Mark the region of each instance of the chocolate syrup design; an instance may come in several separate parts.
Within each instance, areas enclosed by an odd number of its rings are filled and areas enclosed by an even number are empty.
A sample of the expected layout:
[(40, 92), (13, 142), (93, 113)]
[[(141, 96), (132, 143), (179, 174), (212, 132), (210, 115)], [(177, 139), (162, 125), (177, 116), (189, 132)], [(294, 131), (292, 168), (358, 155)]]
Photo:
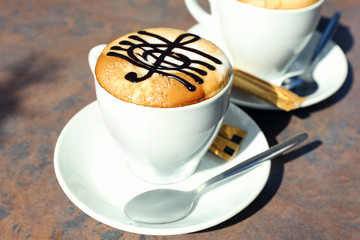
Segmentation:
[[(176, 71), (184, 73), (194, 79), (197, 84), (203, 84), (203, 79), (199, 76), (206, 76), (207, 72), (201, 69), (194, 67), (193, 64), (198, 64), (203, 66), (212, 71), (216, 69), (215, 66), (200, 60), (193, 60), (183, 54), (175, 51), (180, 49), (194, 53), (210, 60), (216, 64), (222, 64), (220, 60), (199, 50), (186, 46), (187, 45), (200, 39), (200, 37), (196, 35), (188, 33), (185, 33), (177, 37), (173, 42), (159, 35), (145, 31), (139, 31), (137, 35), (132, 35), (128, 37), (134, 42), (126, 40), (119, 42), (119, 46), (115, 46), (111, 47), (111, 51), (107, 53), (107, 56), (112, 56), (121, 58), (128, 61), (134, 65), (148, 70), (147, 74), (139, 77), (135, 72), (128, 72), (124, 78), (132, 82), (140, 82), (149, 78), (155, 73), (158, 73), (174, 79), (181, 83), (190, 91), (195, 91), (196, 87), (184, 79), (169, 72)], [(141, 38), (140, 35), (146, 35), (160, 40), (160, 43), (150, 43)], [(123, 51), (127, 53), (126, 55), (114, 51)], [(141, 49), (142, 54), (136, 53)]]

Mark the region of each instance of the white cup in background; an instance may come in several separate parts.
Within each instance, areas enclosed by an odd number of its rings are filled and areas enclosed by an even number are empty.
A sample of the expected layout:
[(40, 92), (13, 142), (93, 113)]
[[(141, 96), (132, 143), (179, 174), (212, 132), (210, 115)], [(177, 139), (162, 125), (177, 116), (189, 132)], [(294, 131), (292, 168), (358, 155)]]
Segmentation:
[(193, 17), (210, 31), (214, 31), (221, 35), (226, 47), (225, 51), (230, 53), (233, 65), (242, 70), (270, 82), (282, 76), (295, 58), (304, 48), (312, 36), (320, 18), (321, 8), (325, 0), (320, 0), (312, 5), (302, 8), (285, 10), (261, 8), (246, 4), (236, 0), (209, 0), (211, 14), (207, 13), (199, 4), (198, 0), (185, 0), (186, 6)]

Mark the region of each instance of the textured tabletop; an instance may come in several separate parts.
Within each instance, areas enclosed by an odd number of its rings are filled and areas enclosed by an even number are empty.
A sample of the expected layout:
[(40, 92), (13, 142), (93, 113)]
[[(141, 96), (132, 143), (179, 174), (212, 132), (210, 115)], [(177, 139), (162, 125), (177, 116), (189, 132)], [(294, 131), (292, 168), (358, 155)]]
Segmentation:
[(55, 144), (61, 131), (72, 116), (95, 99), (94, 85), (87, 58), (89, 50), (95, 45), (106, 43), (123, 34), (148, 27), (172, 27), (186, 30), (196, 23), (187, 10), (183, 1), (148, 0), (125, 0), (85, 1), (79, 0), (0, 1), (0, 239), (101, 239), (105, 240), (126, 239), (199, 239), (360, 239), (360, 160), (359, 153), (360, 131), (360, 87), (358, 83), (360, 71), (360, 47), (356, 44), (360, 36), (360, 4), (358, 0), (325, 0), (319, 30), (337, 10), (342, 12), (341, 24), (334, 39), (348, 58), (348, 73), (344, 84), (334, 95), (315, 105), (290, 112), (257, 110), (248, 108), (242, 108), (259, 126), (264, 133), (270, 146), (298, 133), (307, 131), (309, 139), (299, 147), (272, 161), (269, 179), (260, 195), (244, 210), (228, 220), (209, 229), (194, 233), (171, 236), (156, 236), (136, 234), (110, 227), (88, 216), (69, 200), (61, 188), (55, 176), (53, 161)]

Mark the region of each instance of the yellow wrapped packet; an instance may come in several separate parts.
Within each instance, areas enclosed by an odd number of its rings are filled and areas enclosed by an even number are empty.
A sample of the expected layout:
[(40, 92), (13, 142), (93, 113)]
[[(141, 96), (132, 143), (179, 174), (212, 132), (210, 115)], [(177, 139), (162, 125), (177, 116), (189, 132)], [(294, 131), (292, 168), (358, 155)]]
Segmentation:
[(210, 151), (214, 153), (214, 154), (227, 161), (231, 161), (237, 154), (241, 146), (241, 143), (245, 137), (247, 133), (247, 132), (243, 130), (225, 123), (223, 123), (223, 124), (218, 135), (214, 141), (210, 148)]
[(264, 81), (256, 77), (241, 71), (238, 69), (234, 69), (234, 77), (233, 86), (238, 89), (251, 94), (277, 107), (286, 111), (290, 111), (299, 108), (301, 104), (307, 99), (299, 96), (287, 89), (272, 84)]

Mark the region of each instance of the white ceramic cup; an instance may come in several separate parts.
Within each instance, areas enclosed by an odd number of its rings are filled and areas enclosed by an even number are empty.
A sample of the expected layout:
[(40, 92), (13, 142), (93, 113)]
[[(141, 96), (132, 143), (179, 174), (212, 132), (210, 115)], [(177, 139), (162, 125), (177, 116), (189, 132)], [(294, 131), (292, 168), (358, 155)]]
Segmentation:
[(220, 35), (225, 43), (227, 49), (223, 50), (229, 53), (234, 66), (242, 70), (265, 80), (270, 81), (275, 80), (283, 75), (291, 64), (306, 45), (314, 32), (320, 18), (321, 8), (325, 0), (320, 0), (314, 4), (305, 8), (286, 10), (269, 9), (252, 6), (236, 0), (208, 0), (209, 2), (211, 13), (207, 13), (199, 4), (197, 0), (185, 0), (186, 6), (193, 17), (210, 31), (215, 31)]
[(102, 88), (99, 84), (94, 73), (96, 62), (98, 57), (106, 45), (100, 45), (93, 48), (89, 54), (89, 63), (95, 79), (95, 87), (97, 99), (101, 110), (104, 121), (110, 134), (118, 144), (121, 150), (128, 158), (126, 159), (131, 170), (139, 177), (148, 182), (159, 184), (168, 184), (180, 181), (188, 177), (194, 173), (200, 161), (208, 150), (219, 130), (221, 126), (229, 105), (230, 99), (230, 91), (232, 83), (232, 77), (224, 89), (216, 95), (211, 98), (198, 103), (182, 107), (172, 108), (156, 108), (141, 106), (123, 101), (115, 97)]

